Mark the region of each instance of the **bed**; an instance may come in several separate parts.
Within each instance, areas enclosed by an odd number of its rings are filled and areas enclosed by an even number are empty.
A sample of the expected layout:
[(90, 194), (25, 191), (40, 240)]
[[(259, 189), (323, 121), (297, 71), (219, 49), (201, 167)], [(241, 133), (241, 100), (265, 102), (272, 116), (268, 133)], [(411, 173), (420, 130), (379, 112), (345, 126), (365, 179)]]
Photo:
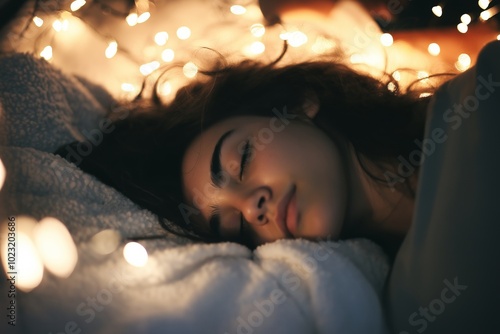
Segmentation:
[[(2, 271), (0, 304), (7, 316), (1, 323), (1, 333), (339, 333), (441, 333), (498, 332), (499, 326), (494, 320), (500, 309), (498, 302), (500, 276), (498, 247), (494, 247), (500, 226), (497, 222), (500, 161), (497, 146), (500, 96), (496, 85), (500, 80), (497, 62), (500, 53), (498, 42), (489, 45), (478, 60), (478, 65), (458, 76), (436, 93), (428, 113), (427, 136), (437, 143), (422, 167), (415, 221), (392, 266), (379, 246), (365, 239), (333, 241), (281, 240), (261, 246), (254, 251), (235, 243), (197, 244), (168, 233), (163, 239), (147, 239), (138, 241), (147, 252), (146, 261), (137, 266), (131, 264), (124, 254), (125, 247), (139, 236), (164, 233), (153, 214), (137, 206), (122, 195), (53, 153), (60, 146), (99, 130), (116, 95), (87, 77), (67, 73), (33, 54), (17, 53), (0, 58), (0, 157), (7, 176), (0, 193), (0, 213), (2, 220), (15, 216), (19, 229), (27, 228), (29, 233), (46, 217), (54, 217), (63, 223), (71, 238), (71, 246), (62, 247), (54, 241), (51, 249), (54, 254), (66, 254), (75, 246), (78, 260), (67, 278), (56, 275), (43, 263), (41, 281), (29, 289), (16, 288), (14, 297), (5, 297), (11, 289), (8, 270)], [(458, 119), (448, 111), (456, 104), (474, 103), (478, 85), (483, 85), (480, 94), (490, 93), (469, 116)], [(96, 250), (96, 238), (107, 232), (107, 243), (117, 242), (105, 255)], [(433, 138), (438, 127), (447, 133), (447, 140)], [(441, 291), (455, 287), (456, 302), (448, 303), (454, 296)], [(445, 121), (444, 113), (454, 121)]]

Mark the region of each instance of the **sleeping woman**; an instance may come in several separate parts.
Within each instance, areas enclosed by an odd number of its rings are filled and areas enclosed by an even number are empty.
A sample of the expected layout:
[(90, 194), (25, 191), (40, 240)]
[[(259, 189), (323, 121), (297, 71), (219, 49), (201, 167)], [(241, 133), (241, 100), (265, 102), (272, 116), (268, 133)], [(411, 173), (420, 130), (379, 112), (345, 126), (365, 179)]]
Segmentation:
[[(115, 129), (78, 166), (119, 190), (131, 199), (159, 216), (164, 226), (173, 231), (182, 231), (194, 238), (207, 241), (232, 240), (253, 247), (282, 238), (332, 239), (356, 237), (368, 237), (379, 243), (390, 253), (394, 253), (411, 224), (418, 174), (418, 165), (412, 174), (399, 175), (397, 169), (402, 157), (419, 148), (416, 143), (423, 136), (426, 109), (429, 98), (419, 98), (417, 92), (400, 93), (388, 91), (387, 83), (359, 74), (344, 66), (330, 62), (306, 62), (282, 67), (250, 61), (205, 71), (205, 78), (180, 89), (172, 103), (162, 104), (158, 98), (140, 99), (123, 111), (112, 114)], [(64, 146), (58, 153), (66, 158)]]

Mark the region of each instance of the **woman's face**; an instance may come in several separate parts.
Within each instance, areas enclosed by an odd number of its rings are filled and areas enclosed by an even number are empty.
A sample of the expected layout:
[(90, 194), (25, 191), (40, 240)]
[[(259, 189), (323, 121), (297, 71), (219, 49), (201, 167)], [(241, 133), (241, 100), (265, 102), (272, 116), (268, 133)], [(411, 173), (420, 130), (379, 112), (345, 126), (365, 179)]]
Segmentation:
[(225, 239), (242, 237), (255, 245), (283, 238), (338, 238), (345, 217), (347, 202), (347, 176), (344, 170), (340, 152), (336, 144), (312, 123), (278, 115), (274, 117), (243, 116), (227, 119), (202, 132), (187, 149), (182, 165), (184, 193), (189, 209), (184, 211), (186, 218), (202, 226), (205, 232), (213, 233)]

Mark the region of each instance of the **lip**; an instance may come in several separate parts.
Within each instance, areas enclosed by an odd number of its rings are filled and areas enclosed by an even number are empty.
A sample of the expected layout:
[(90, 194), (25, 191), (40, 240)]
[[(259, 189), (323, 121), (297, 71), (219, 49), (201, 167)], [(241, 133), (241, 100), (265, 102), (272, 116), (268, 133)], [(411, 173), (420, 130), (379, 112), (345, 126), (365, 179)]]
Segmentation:
[(276, 222), (280, 228), (285, 234), (288, 237), (292, 237), (296, 234), (297, 220), (296, 192), (296, 186), (294, 184), (279, 203), (277, 215)]

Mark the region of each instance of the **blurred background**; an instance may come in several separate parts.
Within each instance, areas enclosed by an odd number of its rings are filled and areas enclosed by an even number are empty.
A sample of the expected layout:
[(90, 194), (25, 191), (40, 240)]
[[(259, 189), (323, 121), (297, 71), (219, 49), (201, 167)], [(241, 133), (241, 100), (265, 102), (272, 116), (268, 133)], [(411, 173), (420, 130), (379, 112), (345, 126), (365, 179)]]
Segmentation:
[[(202, 48), (213, 48), (232, 61), (248, 58), (270, 61), (279, 55), (286, 40), (288, 48), (284, 63), (294, 61), (324, 57), (367, 70), (376, 75), (385, 72), (393, 73), (396, 69), (413, 70), (411, 78), (421, 78), (430, 73), (464, 71), (474, 63), (477, 52), (485, 42), (497, 37), (498, 1), (474, 0), (457, 2), (432, 0), (348, 1), (322, 0), (311, 1), (281, 0), (216, 0), (212, 1), (192, 0), (0, 0), (2, 36), (1, 50), (35, 53), (65, 71), (87, 77), (104, 86), (117, 97), (129, 97), (138, 92), (144, 79), (154, 72), (167, 67), (178, 68), (160, 88), (162, 94), (168, 98), (185, 80), (196, 76), (197, 68), (217, 55)], [(403, 73), (395, 73), (399, 79)]]

